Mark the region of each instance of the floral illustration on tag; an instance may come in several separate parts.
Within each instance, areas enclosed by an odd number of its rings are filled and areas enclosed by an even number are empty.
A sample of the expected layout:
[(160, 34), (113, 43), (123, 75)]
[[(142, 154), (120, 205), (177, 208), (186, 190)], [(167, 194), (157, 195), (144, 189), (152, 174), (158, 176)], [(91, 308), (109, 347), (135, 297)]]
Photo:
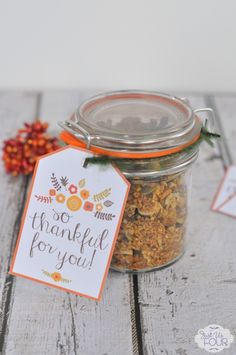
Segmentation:
[(37, 200), (38, 201), (44, 203), (51, 203), (53, 200), (51, 196), (36, 195), (35, 196)]
[(98, 193), (93, 195), (94, 201), (98, 202), (108, 197), (111, 193), (111, 188), (107, 189), (106, 189)]
[(61, 176), (59, 179), (53, 172), (50, 177), (50, 183), (51, 185), (48, 191), (48, 195), (34, 195), (38, 202), (50, 204), (54, 201), (57, 203), (67, 207), (67, 209), (73, 212), (76, 212), (83, 208), (84, 211), (89, 212), (94, 212), (94, 217), (98, 219), (107, 220), (111, 220), (116, 216), (111, 213), (107, 213), (103, 210), (109, 208), (115, 203), (107, 198), (111, 194), (112, 188), (107, 188), (99, 192), (92, 195), (89, 190), (86, 186), (86, 178), (79, 179), (78, 183), (74, 182), (70, 182), (69, 178), (66, 176)]
[(62, 276), (60, 272), (56, 272), (50, 273), (48, 271), (44, 270), (42, 270), (43, 274), (49, 277), (56, 282), (70, 283), (72, 281), (68, 279), (63, 277)]
[(65, 189), (66, 189), (69, 182), (67, 177), (65, 176), (66, 177), (62, 177), (61, 176), (60, 181), (62, 185), (62, 187), (63, 185)]
[(96, 300), (100, 300), (109, 268), (129, 192), (130, 184), (117, 168), (110, 165), (103, 168), (94, 165), (84, 168), (84, 160), (92, 155), (88, 152), (78, 148), (66, 146), (51, 154), (43, 156), (38, 159), (28, 195), (15, 251), (10, 269), (11, 274), (29, 279), (68, 292)]
[(62, 187), (60, 183), (58, 181), (54, 173), (52, 173), (51, 180), (52, 183), (54, 188), (56, 191), (60, 191)]

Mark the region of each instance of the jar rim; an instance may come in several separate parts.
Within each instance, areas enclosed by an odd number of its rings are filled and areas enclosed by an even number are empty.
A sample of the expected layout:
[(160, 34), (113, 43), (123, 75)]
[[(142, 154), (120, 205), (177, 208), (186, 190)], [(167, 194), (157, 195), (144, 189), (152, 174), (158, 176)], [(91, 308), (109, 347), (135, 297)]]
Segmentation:
[(77, 109), (71, 118), (60, 124), (64, 129), (61, 135), (61, 139), (67, 143), (79, 146), (84, 148), (88, 148), (95, 153), (123, 158), (145, 158), (163, 156), (175, 153), (180, 151), (191, 145), (199, 139), (201, 128), (201, 122), (188, 104), (181, 99), (177, 97), (153, 91), (124, 90), (110, 92), (94, 96), (82, 103)]

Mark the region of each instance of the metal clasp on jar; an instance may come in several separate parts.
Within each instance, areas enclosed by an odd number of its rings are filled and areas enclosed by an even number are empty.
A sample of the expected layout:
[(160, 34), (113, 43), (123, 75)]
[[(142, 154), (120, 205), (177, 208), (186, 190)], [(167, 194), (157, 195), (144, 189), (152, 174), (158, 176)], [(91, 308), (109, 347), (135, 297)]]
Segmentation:
[(214, 128), (215, 124), (215, 114), (213, 109), (211, 108), (202, 108), (200, 109), (196, 109), (193, 111), (195, 114), (202, 113), (204, 112), (208, 114), (209, 124), (208, 128), (211, 130)]
[[(205, 113), (204, 112), (208, 114), (209, 124), (209, 128), (212, 129), (214, 128), (215, 124), (214, 124), (216, 120), (215, 118), (215, 114), (213, 109), (208, 107), (206, 108), (202, 108), (193, 110), (194, 114), (203, 113)], [(183, 97), (180, 99), (188, 105), (190, 105), (189, 100), (187, 97)], [(201, 118), (200, 116), (199, 118)]]

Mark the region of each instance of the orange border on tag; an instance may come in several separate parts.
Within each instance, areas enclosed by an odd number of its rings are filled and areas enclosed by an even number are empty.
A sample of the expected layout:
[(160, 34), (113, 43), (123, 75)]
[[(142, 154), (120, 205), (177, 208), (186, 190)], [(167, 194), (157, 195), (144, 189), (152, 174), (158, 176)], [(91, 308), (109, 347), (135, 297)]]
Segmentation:
[(225, 169), (223, 177), (221, 179), (219, 186), (215, 195), (213, 199), (213, 201), (211, 205), (211, 210), (216, 211), (218, 210), (215, 208), (213, 208), (216, 201), (221, 191), (227, 175), (231, 166), (230, 166)]
[(236, 218), (236, 215), (222, 211), (220, 208), (222, 207), (234, 198), (236, 197), (236, 193), (232, 194), (234, 195), (230, 195), (232, 196), (228, 198), (218, 207), (219, 208), (215, 210), (216, 212), (229, 216), (229, 217)]
[(211, 210), (222, 214), (227, 215), (227, 216), (236, 218), (236, 216), (222, 211), (219, 209), (223, 206), (233, 198), (236, 196), (236, 193), (230, 196), (216, 208), (214, 208), (214, 205), (218, 197), (222, 190), (223, 185), (225, 181), (230, 169), (236, 165), (229, 165), (225, 170), (223, 178), (222, 178), (216, 194), (211, 205)]
[(91, 156), (91, 151), (86, 149), (77, 147), (70, 145), (58, 149), (58, 150), (44, 155), (38, 158), (35, 166), (33, 176), (30, 185), (29, 191), (22, 218), (21, 223), (19, 234), (17, 239), (16, 246), (14, 251), (11, 265), (9, 270), (9, 274), (22, 277), (48, 286), (70, 292), (71, 293), (91, 299), (98, 301), (101, 300), (102, 291), (103, 291), (105, 284), (110, 265), (111, 260), (115, 246), (116, 241), (118, 236), (124, 212), (125, 207), (129, 192), (130, 188), (130, 183), (120, 171), (116, 166), (115, 169), (121, 177), (127, 186), (126, 192), (120, 215), (112, 244), (107, 263), (100, 288), (97, 298), (89, 295), (80, 293), (70, 289), (52, 284), (33, 277), (18, 273), (13, 271), (16, 258), (19, 247), (21, 237), (29, 204), (31, 197), (35, 179), (37, 172), (39, 161), (44, 158), (51, 155), (56, 154), (61, 151), (68, 149), (74, 149), (80, 151), (88, 152)]
[(235, 194), (231, 195), (223, 202), (217, 207), (217, 210), (222, 212), (223, 214), (224, 212), (220, 210), (223, 206), (233, 199), (236, 195), (236, 193), (233, 193)]

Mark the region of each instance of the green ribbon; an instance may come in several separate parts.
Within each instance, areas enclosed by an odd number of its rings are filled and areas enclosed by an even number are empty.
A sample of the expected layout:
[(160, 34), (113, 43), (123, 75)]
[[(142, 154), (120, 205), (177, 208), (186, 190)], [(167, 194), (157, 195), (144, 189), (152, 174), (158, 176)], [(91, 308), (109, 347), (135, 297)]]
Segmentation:
[[(201, 128), (200, 135), (197, 141), (185, 148), (180, 152), (174, 153), (170, 155), (173, 156), (174, 154), (178, 154), (182, 152), (189, 152), (194, 148), (199, 145), (204, 141), (209, 145), (212, 147), (214, 146), (214, 140), (218, 138), (220, 138), (220, 134), (211, 132), (208, 129), (208, 119), (207, 121), (206, 119), (205, 124), (203, 124)], [(119, 161), (125, 160), (127, 158), (121, 158), (113, 157), (105, 155), (97, 155), (99, 156), (88, 157), (86, 158), (83, 166), (86, 168), (89, 164), (99, 164), (104, 166), (105, 165)], [(133, 159), (128, 159), (131, 160), (135, 160)]]

